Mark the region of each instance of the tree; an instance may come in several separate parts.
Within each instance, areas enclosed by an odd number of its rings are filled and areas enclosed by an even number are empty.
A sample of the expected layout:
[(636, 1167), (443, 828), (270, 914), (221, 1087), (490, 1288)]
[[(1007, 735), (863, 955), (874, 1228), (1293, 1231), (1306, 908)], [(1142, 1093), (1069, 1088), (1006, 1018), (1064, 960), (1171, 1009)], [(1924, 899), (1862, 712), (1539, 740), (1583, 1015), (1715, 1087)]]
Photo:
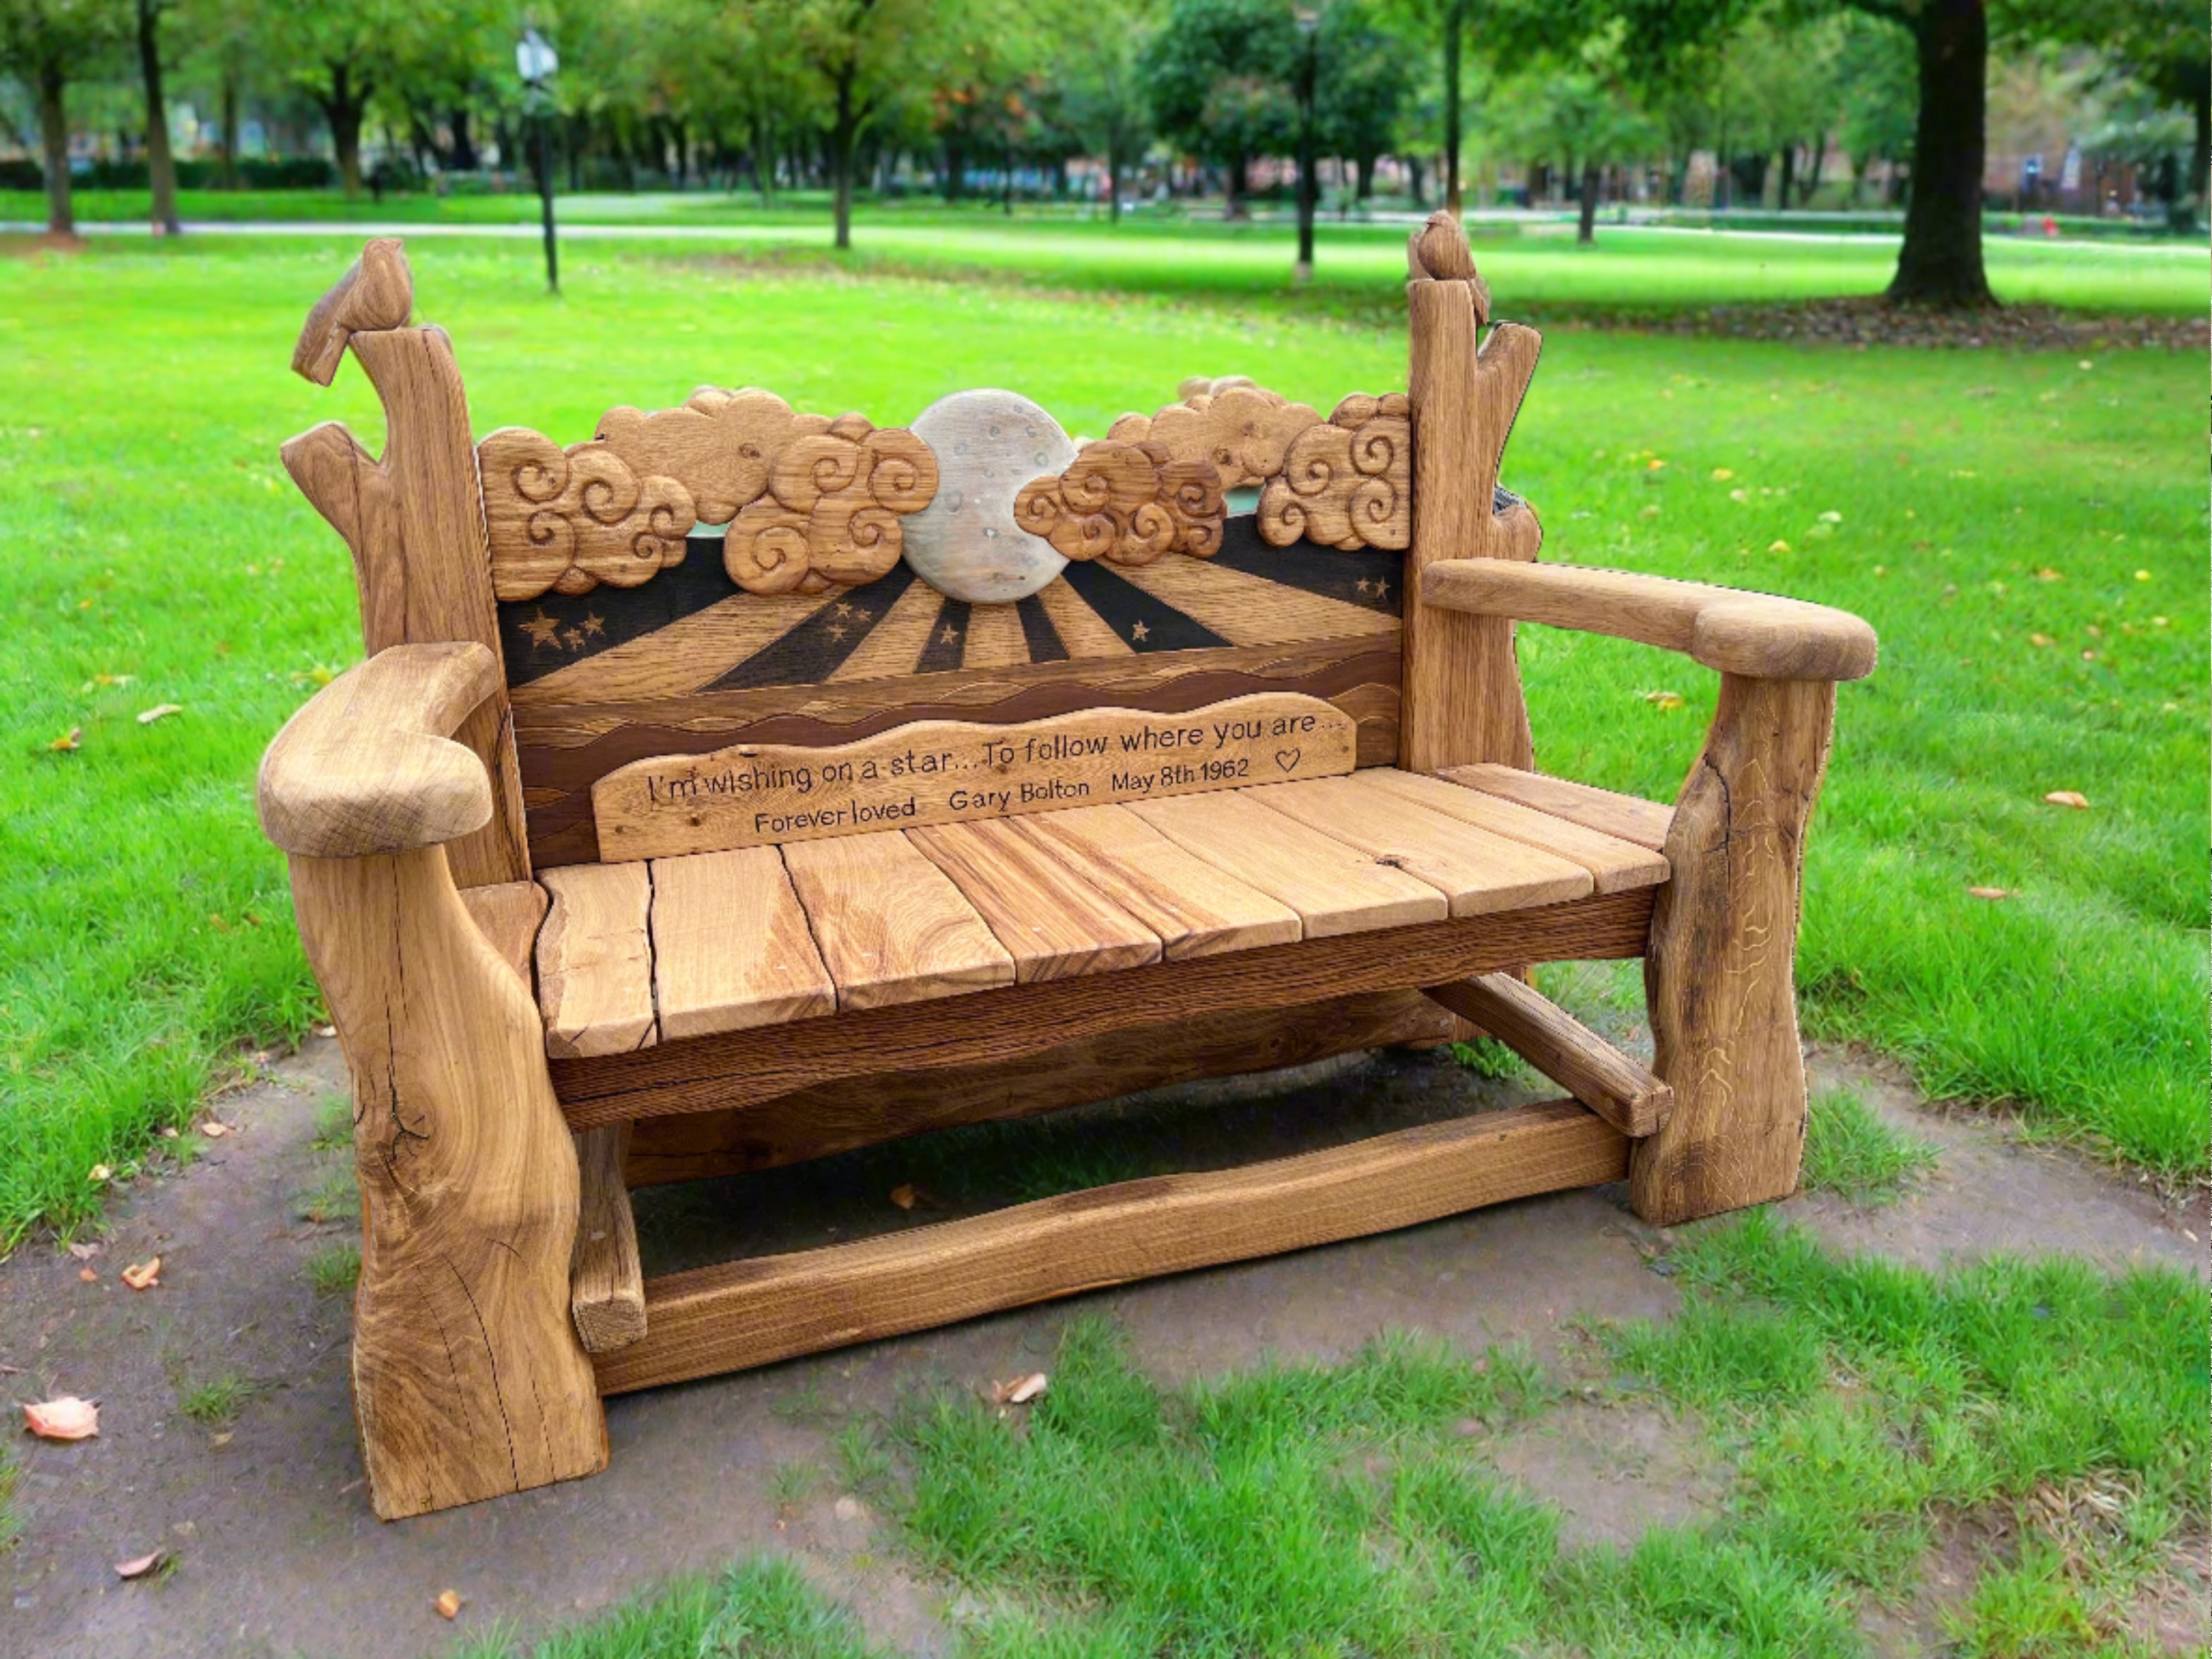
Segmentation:
[(1401, 42), (1386, 30), (1382, 15), (1366, 0), (1336, 0), (1321, 13), (1316, 46), (1322, 70), (1316, 93), (1316, 119), (1322, 146), (1328, 153), (1352, 160), (1357, 170), (1357, 195), (1363, 202), (1370, 196), (1376, 161), (1390, 148), (1407, 94)]
[(1155, 118), (1163, 134), (1201, 160), (1224, 167), (1227, 177), (1227, 214), (1233, 218), (1243, 214), (1249, 162), (1256, 156), (1282, 153), (1292, 144), (1297, 126), (1293, 85), (1303, 49), (1291, 9), (1280, 0), (1173, 0), (1164, 22), (1139, 55)]
[(1987, 281), (1982, 246), (1982, 181), (1986, 159), (1986, 88), (1990, 28), (1987, 0), (1847, 0), (1862, 11), (1900, 24), (1913, 36), (1918, 100), (1913, 136), (1911, 182), (1899, 260), (1885, 296), (1892, 302), (1960, 310), (1996, 305)]
[(146, 141), (153, 222), (159, 231), (172, 235), (182, 233), (176, 198), (176, 173), (170, 145), (167, 106), (163, 93), (159, 23), (164, 7), (161, 0), (136, 0), (136, 38), (147, 112)]
[(1592, 242), (1605, 166), (1650, 152), (1658, 141), (1657, 131), (1626, 92), (1617, 27), (1584, 41), (1572, 56), (1557, 55), (1544, 59), (1501, 85), (1492, 102), (1492, 129), (1501, 142), (1522, 154), (1557, 162), (1565, 175), (1579, 174), (1578, 243)]
[(1444, 206), (1456, 216), (1462, 210), (1461, 152), (1464, 136), (1463, 88), (1464, 55), (1474, 9), (1473, 0), (1392, 0), (1398, 23), (1409, 37), (1437, 44), (1442, 69), (1442, 124)]
[(756, 0), (756, 5), (789, 5), (789, 20), (799, 56), (823, 92), (834, 205), (835, 246), (849, 250), (855, 156), (860, 137), (927, 52), (945, 50), (971, 20), (955, 6), (931, 6), (922, 0)]
[(1125, 172), (1140, 159), (1152, 134), (1151, 111), (1139, 62), (1155, 22), (1158, 8), (1153, 0), (1103, 0), (1083, 11), (1084, 35), (1059, 42), (1065, 76), (1065, 114), (1071, 126), (1093, 154), (1103, 157), (1107, 166), (1107, 198), (1109, 222), (1119, 222)]
[(2206, 51), (2204, 14), (2182, 0), (2010, 0), (1999, 23), (2006, 41), (2041, 40), (2090, 47), (2105, 55), (2163, 101), (2188, 107), (2193, 124), (2194, 142), (2187, 188), (2172, 198), (2176, 219), (2196, 217), (2185, 205), (2203, 206), (2212, 188), (2212, 58)]
[(75, 234), (65, 93), (70, 81), (90, 79), (104, 68), (104, 60), (122, 36), (123, 20), (119, 9), (106, 0), (0, 0), (0, 66), (21, 78), (33, 90), (40, 125), (50, 235), (66, 236)]

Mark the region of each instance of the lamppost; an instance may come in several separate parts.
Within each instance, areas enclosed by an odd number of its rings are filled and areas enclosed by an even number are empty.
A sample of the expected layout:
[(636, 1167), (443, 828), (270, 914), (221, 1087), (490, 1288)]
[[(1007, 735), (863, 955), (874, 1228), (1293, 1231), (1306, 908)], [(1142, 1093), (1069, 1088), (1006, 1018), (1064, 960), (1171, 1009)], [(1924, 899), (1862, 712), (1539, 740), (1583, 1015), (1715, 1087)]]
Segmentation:
[(1295, 11), (1296, 23), (1301, 35), (1301, 57), (1297, 85), (1298, 112), (1297, 216), (1299, 240), (1295, 278), (1302, 283), (1311, 280), (1314, 259), (1314, 227), (1316, 203), (1315, 107), (1317, 64), (1316, 53), (1320, 14), (1317, 6), (1302, 5)]
[(527, 27), (515, 49), (518, 72), (529, 93), (529, 109), (536, 126), (535, 143), (549, 292), (558, 294), (557, 262), (550, 149), (550, 94), (547, 83), (558, 69), (557, 54), (535, 27)]

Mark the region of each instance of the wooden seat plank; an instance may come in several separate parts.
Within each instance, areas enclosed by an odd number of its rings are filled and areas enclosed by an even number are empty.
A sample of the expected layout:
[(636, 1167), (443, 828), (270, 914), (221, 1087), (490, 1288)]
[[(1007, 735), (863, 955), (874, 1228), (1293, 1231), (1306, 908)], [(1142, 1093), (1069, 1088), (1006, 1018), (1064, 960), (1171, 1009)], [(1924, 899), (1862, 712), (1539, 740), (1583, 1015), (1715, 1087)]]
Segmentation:
[(1122, 805), (1109, 805), (1020, 817), (1005, 822), (1069, 863), (1086, 883), (1159, 935), (1166, 960), (1181, 960), (1296, 941), (1304, 937), (1300, 918), (1289, 906), (1188, 852)]
[(1159, 961), (1164, 952), (1159, 935), (1088, 884), (1080, 872), (1044, 844), (1019, 833), (1018, 818), (921, 827), (905, 832), (908, 840), (954, 883), (1012, 957), (1018, 983), (1111, 971)]
[(1655, 851), (1662, 849), (1674, 814), (1671, 806), (1497, 763), (1480, 763), (1442, 769), (1437, 775), (1454, 783), (1520, 804)]
[(1593, 891), (1593, 878), (1583, 866), (1415, 805), (1376, 782), (1372, 773), (1265, 787), (1242, 792), (1245, 798), (1429, 883), (1448, 896), (1454, 916), (1472, 915), (1564, 902)]
[(635, 863), (567, 866), (539, 872), (538, 879), (551, 896), (550, 908), (536, 941), (539, 1006), (545, 1023), (547, 1054), (557, 1059), (618, 1054), (651, 1046), (659, 1039), (653, 993), (649, 919), (651, 885), (646, 866)]
[(1449, 902), (1438, 888), (1403, 871), (1382, 865), (1344, 842), (1273, 811), (1243, 791), (1129, 803), (1127, 809), (1197, 857), (1285, 903), (1299, 915), (1305, 938), (1311, 939), (1446, 919)]
[(653, 860), (651, 865), (653, 969), (661, 1038), (666, 1041), (830, 1014), (836, 1011), (836, 994), (777, 849), (763, 847)]
[(1666, 858), (1655, 850), (1503, 797), (1437, 777), (1388, 769), (1372, 769), (1358, 775), (1364, 781), (1423, 807), (1474, 825), (1487, 832), (1540, 849), (1583, 866), (1591, 872), (1597, 892), (1609, 892), (1665, 882), (1671, 869)]
[(1015, 982), (1014, 960), (954, 884), (897, 830), (786, 844), (780, 850), (815, 940), (835, 985), (840, 1009), (866, 1009), (935, 999)]

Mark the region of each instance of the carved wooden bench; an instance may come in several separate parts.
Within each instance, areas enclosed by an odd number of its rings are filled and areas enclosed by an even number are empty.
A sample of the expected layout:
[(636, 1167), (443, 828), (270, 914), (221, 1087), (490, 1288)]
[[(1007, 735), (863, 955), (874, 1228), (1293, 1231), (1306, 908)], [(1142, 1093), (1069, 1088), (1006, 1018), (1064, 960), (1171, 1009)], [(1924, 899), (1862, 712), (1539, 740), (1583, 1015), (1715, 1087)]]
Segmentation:
[[(397, 242), (379, 240), (308, 318), (294, 368), (325, 385), (350, 347), (385, 404), (388, 447), (375, 460), (332, 423), (286, 446), (287, 468), (353, 550), (368, 659), (315, 695), (270, 745), (259, 781), (261, 821), (289, 859), (300, 927), (351, 1066), (366, 1236), (354, 1331), (356, 1402), (375, 1511), (402, 1516), (596, 1471), (607, 1455), (600, 1397), (913, 1329), (1085, 1288), (1391, 1229), (1515, 1196), (1626, 1178), (1638, 1214), (1664, 1223), (1784, 1195), (1796, 1186), (1806, 1100), (1791, 984), (1802, 842), (1829, 744), (1835, 684), (1873, 669), (1875, 636), (1858, 619), (1814, 605), (1632, 574), (1538, 564), (1535, 514), (1497, 484), (1499, 457), (1538, 356), (1533, 330), (1497, 323), (1453, 222), (1438, 215), (1413, 241), (1410, 389), (1316, 411), (1237, 380), (1187, 384), (1183, 400), (1079, 449), (1042, 409), (1007, 392), (957, 393), (901, 428), (799, 412), (768, 392), (702, 391), (675, 410), (610, 410), (593, 438), (566, 447), (519, 428), (474, 440), (447, 337), (408, 323), (412, 287)], [(1237, 1170), (1137, 1182), (842, 1246), (641, 1280), (629, 1188), (787, 1164), (961, 1121), (1017, 1116), (1157, 1084), (1453, 1036), (1463, 1018), (1516, 1048), (1570, 1097)], [(1515, 618), (1616, 635), (1682, 652), (1723, 676), (1707, 746), (1672, 809), (1536, 774), (1513, 650)], [(1644, 958), (1657, 1058), (1647, 1072), (1528, 989), (1520, 970), (1545, 960)]]

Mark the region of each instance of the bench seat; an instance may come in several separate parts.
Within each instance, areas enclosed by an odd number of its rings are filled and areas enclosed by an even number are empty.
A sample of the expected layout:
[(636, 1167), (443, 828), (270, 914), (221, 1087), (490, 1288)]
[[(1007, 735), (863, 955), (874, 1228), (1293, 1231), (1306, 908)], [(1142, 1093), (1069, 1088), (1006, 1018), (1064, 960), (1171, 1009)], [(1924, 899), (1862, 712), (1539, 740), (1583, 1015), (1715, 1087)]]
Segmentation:
[(551, 902), (535, 941), (536, 978), (550, 1058), (563, 1061), (625, 1054), (665, 1043), (1022, 986), (1538, 908), (1653, 887), (1667, 879), (1667, 807), (1504, 767), (1479, 765), (1431, 777), (1382, 767), (1342, 777), (645, 861), (553, 868), (537, 874)]

